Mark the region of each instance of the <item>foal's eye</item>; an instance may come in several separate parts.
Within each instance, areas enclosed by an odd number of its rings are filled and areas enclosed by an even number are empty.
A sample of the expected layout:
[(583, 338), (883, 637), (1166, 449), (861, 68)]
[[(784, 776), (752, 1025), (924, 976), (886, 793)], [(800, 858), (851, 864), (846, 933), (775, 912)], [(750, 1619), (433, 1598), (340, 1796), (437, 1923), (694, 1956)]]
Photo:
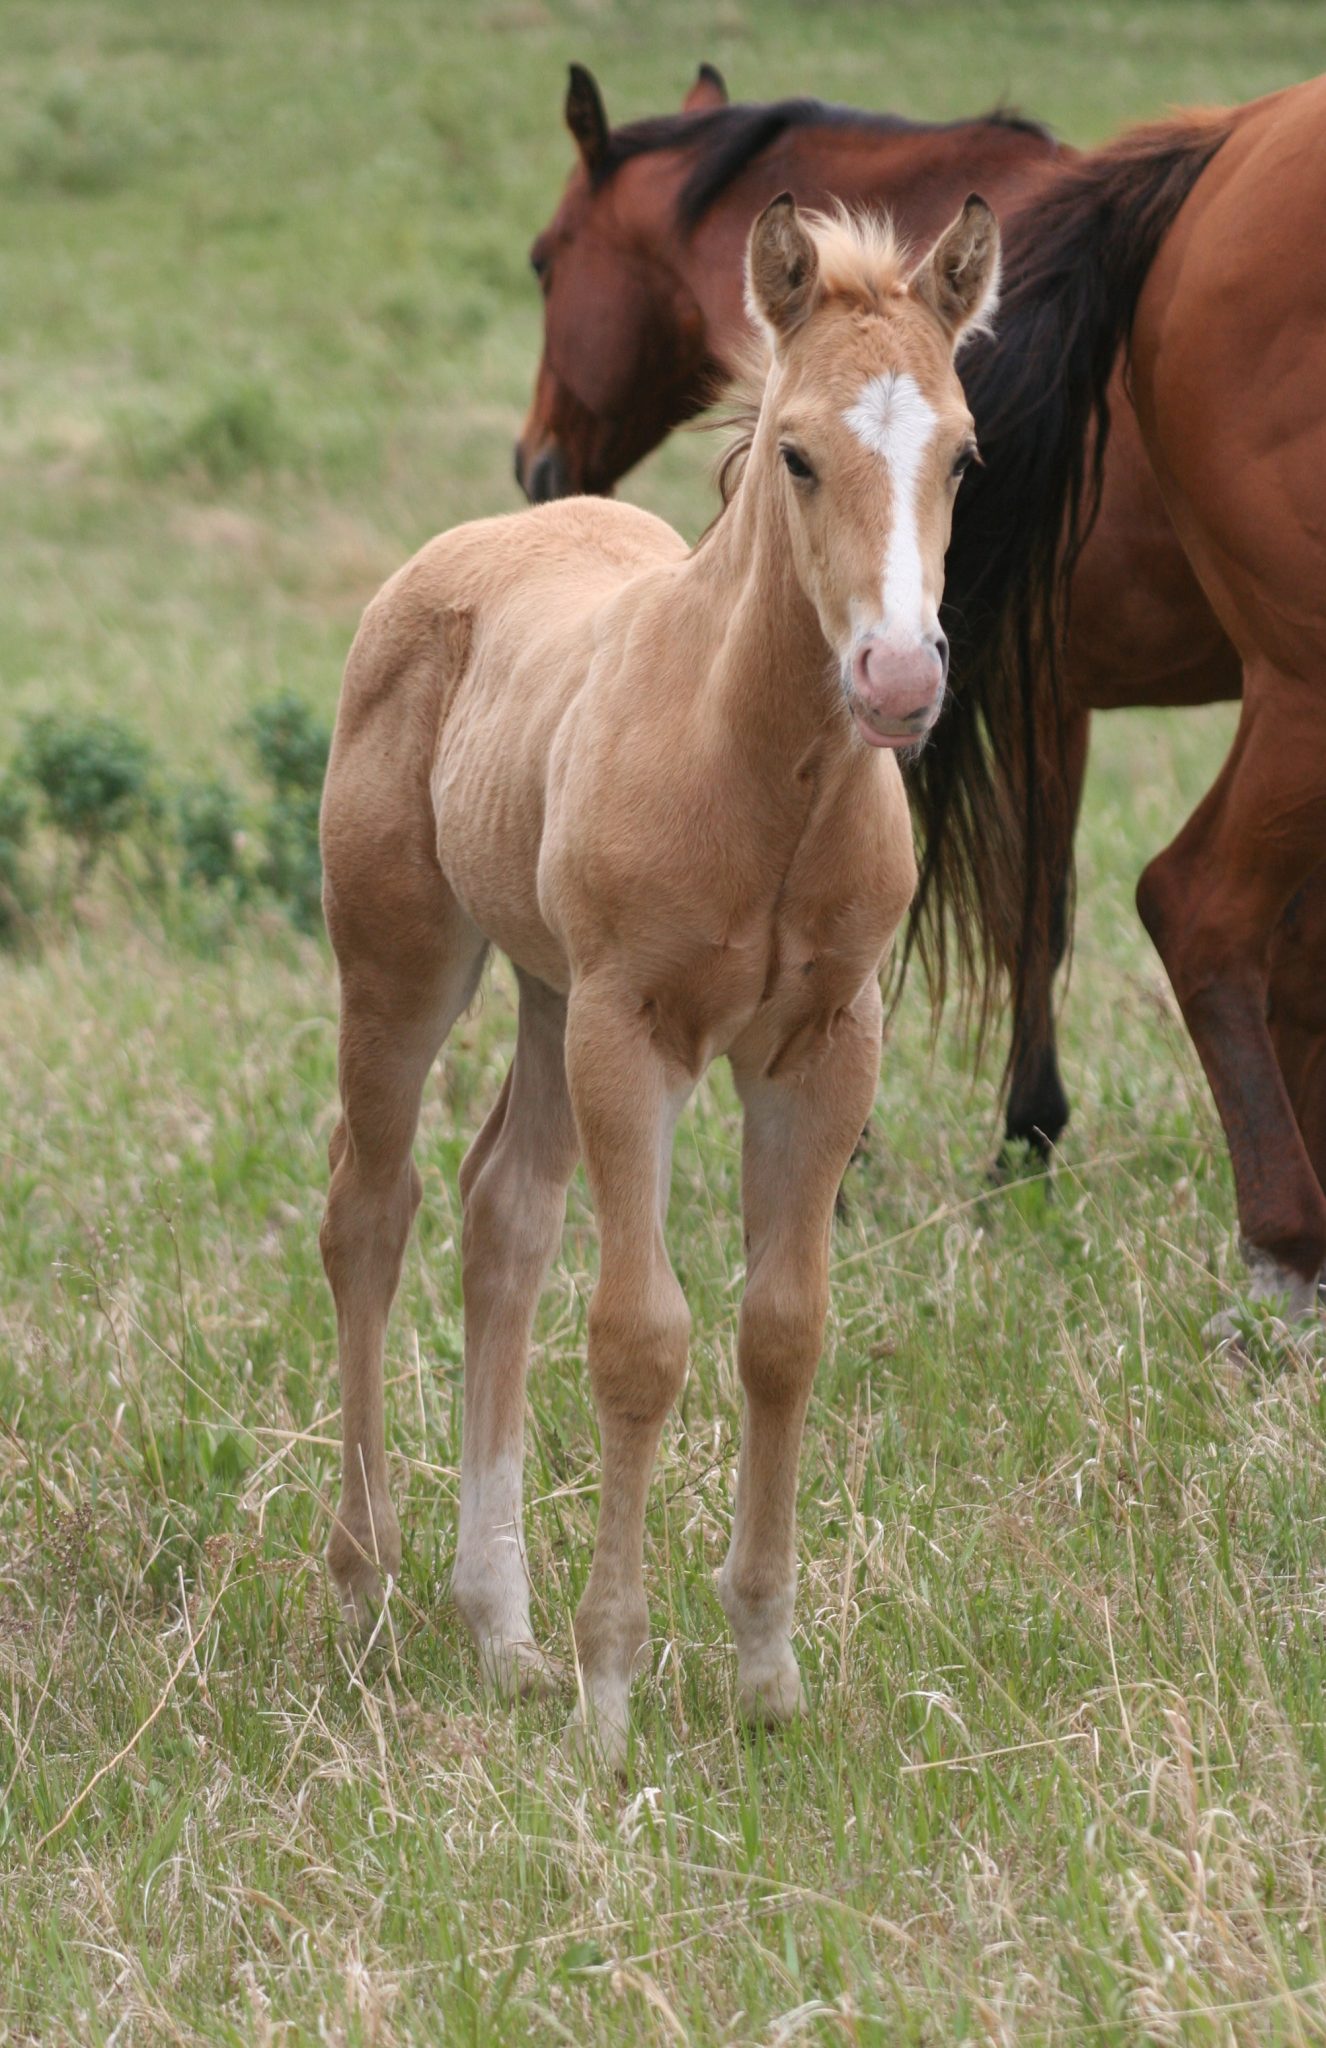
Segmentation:
[(799, 481), (814, 481), (814, 472), (811, 466), (797, 450), (790, 446), (783, 446), (780, 451), (786, 467), (793, 478)]
[(977, 458), (977, 451), (974, 445), (968, 445), (959, 450), (952, 467), (951, 475), (954, 480), (959, 480), (966, 472)]

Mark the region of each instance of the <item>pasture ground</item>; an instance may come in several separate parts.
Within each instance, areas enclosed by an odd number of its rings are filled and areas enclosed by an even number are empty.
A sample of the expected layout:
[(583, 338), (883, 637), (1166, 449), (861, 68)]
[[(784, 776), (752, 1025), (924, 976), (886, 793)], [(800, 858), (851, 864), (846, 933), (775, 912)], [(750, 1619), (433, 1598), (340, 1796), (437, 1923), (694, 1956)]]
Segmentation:
[[(909, 997), (886, 1055), (870, 1157), (853, 1173), (801, 1485), (801, 1649), (814, 1709), (800, 1730), (765, 1740), (733, 1722), (733, 1665), (710, 1577), (724, 1547), (734, 1473), (738, 1127), (725, 1077), (705, 1085), (680, 1139), (671, 1242), (697, 1318), (692, 1374), (652, 1491), (647, 1560), (656, 1639), (626, 1788), (575, 1774), (556, 1746), (562, 1708), (491, 1709), (446, 1597), (457, 1493), (460, 1334), (455, 1167), (498, 1085), (512, 1030), (504, 975), (456, 1034), (419, 1137), (426, 1198), (390, 1338), (393, 1461), (408, 1545), (391, 1654), (356, 1670), (339, 1649), (320, 1562), (337, 1435), (333, 1325), (315, 1246), (334, 1096), (334, 993), (327, 950), (254, 913), (230, 932), (185, 930), (113, 877), (0, 974), (0, 1859), (0, 2043), (359, 2043), (1311, 2043), (1326, 2033), (1326, 1392), (1313, 1349), (1240, 1372), (1205, 1355), (1199, 1328), (1237, 1275), (1226, 1159), (1204, 1085), (1130, 904), (1134, 875), (1208, 781), (1230, 726), (1219, 714), (1101, 720), (1082, 844), (1081, 923), (1064, 1042), (1075, 1113), (1053, 1199), (1035, 1179), (986, 1192), (994, 1098)], [(229, 758), (245, 703), (287, 685), (328, 711), (357, 612), (380, 578), (434, 529), (514, 503), (508, 455), (536, 356), (536, 301), (523, 259), (569, 160), (558, 111), (565, 60), (590, 61), (619, 117), (674, 105), (702, 57), (749, 97), (794, 90), (948, 116), (1009, 96), (1083, 141), (1174, 102), (1248, 97), (1320, 66), (1319, 11), (1287, 0), (960, 5), (572, 0), (251, 1), (7, 0), (0, 49), (1, 756), (33, 709), (100, 707), (135, 721), (181, 773)], [(542, 1316), (531, 1390), (529, 1542), (540, 1631), (562, 1649), (590, 1552), (597, 1460), (581, 1354), (594, 1239), (580, 1189)], [(630, 489), (693, 533), (707, 517), (709, 446), (682, 437)]]

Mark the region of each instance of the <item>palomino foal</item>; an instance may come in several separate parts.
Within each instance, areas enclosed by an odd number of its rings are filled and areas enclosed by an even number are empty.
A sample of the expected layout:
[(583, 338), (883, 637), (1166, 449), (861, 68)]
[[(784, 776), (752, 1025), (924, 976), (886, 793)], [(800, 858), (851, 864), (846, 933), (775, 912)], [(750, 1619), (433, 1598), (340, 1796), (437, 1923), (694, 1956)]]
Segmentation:
[(453, 1587), (489, 1678), (507, 1689), (541, 1682), (549, 1669), (532, 1639), (522, 1529), (524, 1394), (532, 1316), (561, 1231), (568, 1178), (583, 1156), (599, 1228), (600, 1269), (588, 1316), (588, 1362), (601, 1433), (602, 1483), (593, 1567), (574, 1622), (581, 1697), (573, 1722), (614, 1761), (625, 1753), (628, 1682), (649, 1634), (641, 1564), (646, 1494), (662, 1423), (686, 1376), (689, 1313), (663, 1243), (674, 1123), (707, 1063), (727, 1054), (744, 1109), (743, 1200), (748, 1269), (738, 1337), (745, 1416), (732, 1538), (718, 1588), (737, 1642), (741, 1704), (752, 1714), (787, 1718), (802, 1696), (792, 1645), (797, 1455), (827, 1308), (829, 1235), (836, 1190), (874, 1098), (882, 1034), (878, 969), (915, 887), (909, 818), (894, 750), (922, 740), (942, 703), (947, 659), (937, 615), (953, 497), (973, 443), (953, 352), (994, 295), (998, 236), (990, 210), (975, 198), (913, 271), (883, 226), (802, 218), (785, 195), (759, 216), (748, 243), (748, 291), (772, 352), (759, 416), (733, 502), (693, 552), (657, 518), (623, 504), (575, 499), (458, 529), (429, 543), (370, 604), (348, 661), (322, 811), (326, 915), (341, 975), (340, 1117), (321, 1243), (338, 1315), (344, 1449), (342, 1493), (327, 1556), (348, 1616), (371, 1626), (401, 1557), (384, 1449), (383, 1336), (420, 1187), (410, 1154), (425, 1076), (495, 944), (513, 960), (519, 985), (518, 1047), (500, 1096), (462, 1166), (465, 1373), (460, 1525)]

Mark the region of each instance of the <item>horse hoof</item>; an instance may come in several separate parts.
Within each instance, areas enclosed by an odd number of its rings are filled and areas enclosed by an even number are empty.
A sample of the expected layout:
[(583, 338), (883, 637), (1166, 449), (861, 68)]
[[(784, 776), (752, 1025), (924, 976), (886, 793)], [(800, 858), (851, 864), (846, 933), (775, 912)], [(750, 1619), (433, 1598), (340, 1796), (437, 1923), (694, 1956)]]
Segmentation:
[(738, 1705), (743, 1718), (752, 1723), (771, 1725), (786, 1725), (804, 1711), (807, 1701), (799, 1670), (793, 1659), (787, 1664), (757, 1678), (739, 1678)]
[(546, 1697), (561, 1688), (561, 1673), (556, 1664), (529, 1639), (512, 1641), (494, 1637), (479, 1645), (480, 1664), (485, 1683), (506, 1699)]
[(986, 1185), (995, 1190), (1019, 1181), (1044, 1179), (1047, 1195), (1053, 1190), (1053, 1151), (1038, 1137), (1010, 1136), (1005, 1139), (986, 1174)]
[(1319, 1277), (1306, 1278), (1265, 1253), (1254, 1249), (1245, 1252), (1249, 1271), (1248, 1285), (1235, 1302), (1212, 1317), (1204, 1327), (1203, 1336), (1210, 1345), (1244, 1349), (1244, 1341), (1255, 1327), (1261, 1327), (1275, 1343), (1291, 1342), (1295, 1329), (1317, 1318)]
[(563, 1736), (563, 1752), (570, 1761), (582, 1767), (595, 1768), (621, 1775), (625, 1773), (628, 1747), (628, 1732), (626, 1722), (604, 1712), (587, 1711), (578, 1705), (568, 1720)]
[(342, 1634), (347, 1644), (356, 1646), (361, 1654), (375, 1642), (389, 1634), (388, 1608), (396, 1581), (390, 1574), (383, 1579), (375, 1571), (350, 1578), (336, 1578), (334, 1582), (340, 1608)]

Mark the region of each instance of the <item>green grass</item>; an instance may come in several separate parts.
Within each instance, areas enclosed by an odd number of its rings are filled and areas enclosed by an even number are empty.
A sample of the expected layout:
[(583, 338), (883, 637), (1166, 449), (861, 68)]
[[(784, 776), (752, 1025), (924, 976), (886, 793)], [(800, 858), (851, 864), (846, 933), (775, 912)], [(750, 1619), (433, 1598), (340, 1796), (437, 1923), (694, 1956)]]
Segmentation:
[[(724, 1551), (734, 1472), (738, 1125), (725, 1076), (705, 1085), (680, 1140), (670, 1242), (697, 1318), (692, 1374), (651, 1495), (647, 1566), (656, 1638), (626, 1788), (576, 1776), (558, 1752), (559, 1708), (492, 1709), (447, 1599), (460, 1446), (456, 1164), (496, 1092), (512, 1033), (505, 975), (455, 1035), (419, 1137), (426, 1196), (390, 1336), (393, 1462), (407, 1540), (393, 1656), (356, 1671), (338, 1646), (319, 1557), (335, 1470), (334, 1328), (315, 1246), (334, 1096), (334, 991), (327, 952), (272, 913), (183, 933), (111, 870), (0, 977), (0, 2043), (858, 2042), (1311, 2043), (1326, 2031), (1322, 1840), (1326, 1838), (1326, 1391), (1309, 1351), (1242, 1373), (1205, 1355), (1199, 1326), (1238, 1274), (1227, 1163), (1204, 1083), (1130, 904), (1134, 875), (1208, 783), (1230, 727), (1226, 712), (1100, 720), (1083, 837), (1079, 942), (1064, 1031), (1075, 1113), (1053, 1199), (1039, 1180), (987, 1192), (994, 1095), (908, 999), (886, 1054), (870, 1156), (853, 1173), (802, 1477), (800, 1647), (814, 1711), (792, 1734), (752, 1738), (733, 1719), (734, 1666), (709, 1575)], [(314, 4), (7, 0), (0, 60), (0, 758), (33, 712), (94, 709), (135, 723), (179, 776), (241, 771), (244, 712), (283, 687), (327, 712), (361, 602), (428, 532), (514, 502), (508, 463), (538, 344), (526, 255), (569, 159), (558, 111), (566, 59), (589, 60), (619, 116), (675, 104), (703, 56), (747, 95), (802, 89), (947, 116), (1007, 94), (1084, 141), (1173, 101), (1250, 96), (1320, 64), (1317, 11), (1299, 5), (823, 4)], [(581, 1352), (594, 1237), (579, 1187), (542, 1314), (531, 1392), (529, 1540), (540, 1632), (563, 1650), (592, 1540), (597, 1462)], [(708, 448), (684, 436), (631, 481), (631, 493), (696, 532), (709, 513)]]

